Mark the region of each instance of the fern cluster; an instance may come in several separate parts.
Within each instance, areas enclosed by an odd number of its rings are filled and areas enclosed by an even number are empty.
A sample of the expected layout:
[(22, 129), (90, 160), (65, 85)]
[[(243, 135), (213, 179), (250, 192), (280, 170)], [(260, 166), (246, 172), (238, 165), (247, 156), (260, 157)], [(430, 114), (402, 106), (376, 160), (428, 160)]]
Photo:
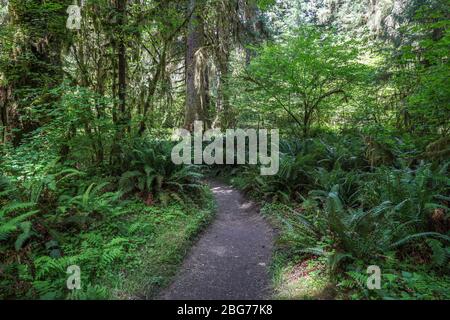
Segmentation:
[[(152, 246), (158, 232), (170, 232), (182, 222), (192, 215), (183, 215), (204, 205), (208, 197), (205, 188), (199, 181), (201, 175), (193, 168), (185, 166), (175, 166), (170, 159), (171, 144), (167, 142), (151, 142), (145, 139), (139, 139), (129, 146), (133, 149), (123, 151), (123, 162), (120, 166), (122, 173), (118, 176), (100, 170), (85, 172), (62, 163), (56, 158), (45, 161), (35, 167), (29, 167), (29, 160), (19, 152), (4, 160), (0, 177), (0, 292), (0, 298), (79, 299), (99, 299), (114, 297), (114, 286), (123, 286), (122, 278), (127, 276), (127, 269), (136, 267), (142, 258), (138, 254), (142, 248)], [(72, 291), (67, 288), (67, 268), (74, 265), (80, 266), (82, 289)], [(162, 222), (168, 223), (167, 229), (159, 229)], [(196, 191), (196, 199), (190, 199), (189, 193)], [(193, 215), (197, 227), (202, 223)], [(179, 251), (173, 250), (169, 254), (178, 255)], [(177, 209), (173, 209), (174, 203), (179, 203)], [(149, 201), (150, 196), (154, 201)]]
[(124, 146), (124, 158), (121, 165), (121, 176), (119, 182), (119, 187), (124, 193), (139, 192), (144, 199), (148, 202), (158, 201), (165, 205), (171, 200), (183, 203), (189, 200), (188, 194), (198, 191), (201, 187), (199, 181), (202, 176), (194, 166), (184, 165), (175, 165), (171, 160), (171, 154), (173, 143), (166, 141), (154, 141), (140, 139), (131, 141), (130, 146)]
[[(260, 177), (256, 168), (248, 166), (229, 174), (233, 183), (250, 194), (266, 201), (265, 212), (281, 223), (283, 230), (279, 240), (280, 247), (292, 257), (305, 256), (323, 256), (327, 258), (330, 272), (345, 290), (353, 289), (357, 292), (365, 292), (365, 298), (370, 296), (367, 290), (362, 287), (367, 275), (361, 265), (367, 266), (373, 264), (386, 266), (388, 257), (398, 257), (397, 267), (403, 261), (414, 271), (418, 263), (436, 275), (447, 274), (450, 270), (448, 257), (450, 248), (449, 224), (450, 182), (448, 175), (448, 162), (435, 163), (420, 161), (411, 161), (410, 155), (394, 148), (391, 153), (397, 156), (388, 166), (378, 162), (372, 157), (383, 157), (375, 153), (385, 151), (387, 147), (373, 140), (342, 136), (329, 138), (325, 136), (300, 142), (284, 141), (280, 143), (281, 158), (279, 172), (276, 176)], [(399, 295), (394, 286), (390, 286), (381, 296)], [(402, 279), (400, 269), (392, 272)], [(389, 288), (396, 292), (389, 292)]]

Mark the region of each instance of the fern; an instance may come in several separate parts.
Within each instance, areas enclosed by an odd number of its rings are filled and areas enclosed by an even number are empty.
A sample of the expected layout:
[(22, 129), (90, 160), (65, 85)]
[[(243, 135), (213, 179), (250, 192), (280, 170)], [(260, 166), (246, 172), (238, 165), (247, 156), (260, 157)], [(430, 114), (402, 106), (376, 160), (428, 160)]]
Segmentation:
[(21, 223), (20, 222), (19, 228), (20, 228), (22, 232), (17, 238), (15, 242), (15, 247), (16, 251), (19, 251), (22, 247), (25, 242), (33, 235), (33, 232), (31, 230), (32, 224), (30, 221), (26, 221)]
[[(24, 223), (27, 219), (39, 212), (39, 210), (31, 210), (23, 213), (24, 209), (29, 209), (33, 207), (33, 204), (27, 203), (14, 202), (0, 209), (0, 241), (4, 241), (8, 239), (13, 233), (22, 228), (23, 233), (18, 237), (21, 237), (17, 244), (20, 245), (31, 235), (31, 231), (29, 229), (31, 228), (31, 224)], [(10, 216), (15, 213), (15, 216)]]
[(424, 232), (422, 233), (418, 233), (410, 235), (392, 244), (391, 244), (390, 248), (395, 248), (403, 245), (413, 240), (423, 238), (435, 237), (447, 242), (450, 242), (450, 237), (447, 236), (439, 233), (433, 232)]
[(165, 142), (140, 140), (133, 143), (127, 152), (128, 156), (127, 162), (123, 164), (123, 171), (118, 184), (120, 189), (125, 193), (130, 193), (138, 190), (142, 195), (151, 194), (163, 204), (167, 204), (172, 198), (179, 202), (183, 202), (181, 194), (191, 191), (200, 187), (199, 181), (202, 176), (193, 166), (183, 165), (175, 165), (171, 160), (170, 153), (171, 155), (172, 144)]
[(429, 239), (428, 238), (427, 243), (432, 250), (433, 254), (432, 255), (432, 261), (434, 265), (440, 267), (444, 266), (447, 262), (449, 257), (448, 254), (448, 246), (447, 248), (443, 246), (443, 245), (440, 241), (433, 239)]

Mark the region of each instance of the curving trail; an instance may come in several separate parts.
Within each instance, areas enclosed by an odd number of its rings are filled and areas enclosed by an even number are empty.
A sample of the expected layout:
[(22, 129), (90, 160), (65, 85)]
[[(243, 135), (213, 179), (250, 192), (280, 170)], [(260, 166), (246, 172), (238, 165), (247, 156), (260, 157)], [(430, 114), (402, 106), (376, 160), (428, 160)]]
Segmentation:
[(209, 182), (215, 196), (218, 206), (215, 220), (206, 230), (191, 250), (172, 284), (159, 295), (158, 299), (192, 300), (197, 299), (201, 300), (264, 299), (271, 298), (270, 277), (268, 273), (268, 268), (272, 252), (274, 234), (272, 229), (264, 219), (260, 216), (259, 211), (255, 204), (244, 199), (240, 192), (219, 182)]

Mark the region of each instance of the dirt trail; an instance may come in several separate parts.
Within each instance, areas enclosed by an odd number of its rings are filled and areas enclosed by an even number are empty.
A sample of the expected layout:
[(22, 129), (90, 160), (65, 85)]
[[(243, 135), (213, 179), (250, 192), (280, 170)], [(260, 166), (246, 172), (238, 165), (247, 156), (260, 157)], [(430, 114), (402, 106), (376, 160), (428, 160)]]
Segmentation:
[(196, 299), (203, 300), (226, 299), (261, 299), (270, 298), (271, 291), (268, 270), (273, 244), (273, 231), (260, 215), (258, 210), (254, 203), (245, 200), (237, 190), (218, 182), (209, 182), (218, 204), (216, 219), (201, 236), (199, 240), (193, 247), (184, 262), (178, 274), (171, 285), (159, 295), (158, 299), (184, 299), (191, 300)]

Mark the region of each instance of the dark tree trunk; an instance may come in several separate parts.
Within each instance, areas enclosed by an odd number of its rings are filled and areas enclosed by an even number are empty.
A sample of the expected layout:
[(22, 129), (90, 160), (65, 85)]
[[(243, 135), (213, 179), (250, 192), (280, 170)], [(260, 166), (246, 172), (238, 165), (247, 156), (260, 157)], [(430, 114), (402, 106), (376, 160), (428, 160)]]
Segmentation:
[(8, 118), (8, 104), (11, 98), (10, 92), (10, 88), (6, 86), (0, 86), (0, 142), (2, 143), (6, 142), (9, 123)]
[(117, 4), (118, 18), (117, 22), (120, 33), (118, 44), (118, 89), (119, 109), (121, 120), (121, 125), (126, 125), (128, 119), (126, 105), (126, 70), (127, 66), (126, 59), (126, 48), (124, 36), (123, 28), (125, 24), (126, 4), (126, 0), (117, 0)]
[(125, 35), (124, 29), (126, 22), (126, 6), (127, 0), (116, 0), (116, 8), (117, 16), (116, 33), (113, 42), (113, 48), (117, 49), (117, 84), (115, 84), (117, 88), (118, 106), (118, 110), (115, 111), (116, 123), (116, 133), (111, 148), (110, 162), (113, 167), (113, 171), (117, 171), (121, 164), (121, 155), (120, 141), (124, 138), (125, 132), (130, 130), (130, 114), (127, 109), (126, 100), (127, 81), (126, 77), (127, 73), (127, 69)]

